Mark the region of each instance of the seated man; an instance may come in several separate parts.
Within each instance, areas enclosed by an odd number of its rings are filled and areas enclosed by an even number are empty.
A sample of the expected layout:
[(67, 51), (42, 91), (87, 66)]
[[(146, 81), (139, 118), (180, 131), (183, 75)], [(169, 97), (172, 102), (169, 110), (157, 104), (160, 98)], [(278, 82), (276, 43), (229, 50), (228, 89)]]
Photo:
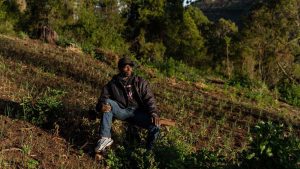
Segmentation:
[(154, 142), (157, 137), (159, 133), (159, 118), (157, 114), (157, 110), (155, 101), (154, 96), (150, 89), (148, 82), (142, 78), (134, 75), (133, 72), (134, 62), (129, 59), (125, 57), (119, 60), (118, 64), (119, 74), (115, 75), (109, 83), (105, 85), (103, 89), (100, 97), (96, 106), (96, 110), (102, 113), (102, 121), (100, 129), (100, 133), (101, 139), (97, 143), (95, 150), (96, 153), (103, 151), (105, 147), (109, 146), (114, 142), (111, 138), (111, 131), (113, 117), (114, 118), (124, 121), (127, 121), (131, 124), (133, 124), (148, 130), (148, 134), (146, 147), (148, 150), (152, 149)]

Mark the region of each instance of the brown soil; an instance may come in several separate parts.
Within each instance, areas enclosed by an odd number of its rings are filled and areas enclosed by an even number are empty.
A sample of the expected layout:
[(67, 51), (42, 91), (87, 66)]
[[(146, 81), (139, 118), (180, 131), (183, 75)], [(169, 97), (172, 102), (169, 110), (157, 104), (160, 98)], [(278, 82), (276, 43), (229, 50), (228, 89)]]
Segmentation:
[(43, 168), (47, 169), (56, 168), (93, 168), (97, 167), (96, 162), (90, 157), (83, 153), (80, 153), (76, 150), (64, 139), (58, 136), (56, 136), (38, 128), (24, 121), (12, 119), (5, 116), (0, 115), (0, 168), (29, 168), (35, 166), (35, 168)]

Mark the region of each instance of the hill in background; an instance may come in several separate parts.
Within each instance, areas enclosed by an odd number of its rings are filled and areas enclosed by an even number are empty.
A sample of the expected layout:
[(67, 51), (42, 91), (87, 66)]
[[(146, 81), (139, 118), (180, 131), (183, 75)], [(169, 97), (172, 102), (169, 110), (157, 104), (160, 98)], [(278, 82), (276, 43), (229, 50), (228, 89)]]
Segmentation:
[(217, 21), (221, 18), (222, 18), (233, 21), (234, 22), (238, 25), (240, 26), (242, 23), (242, 18), (247, 15), (250, 11), (251, 7), (257, 3), (257, 1), (255, 0), (205, 0), (201, 1), (198, 1), (191, 4), (201, 9), (206, 16), (212, 21)]

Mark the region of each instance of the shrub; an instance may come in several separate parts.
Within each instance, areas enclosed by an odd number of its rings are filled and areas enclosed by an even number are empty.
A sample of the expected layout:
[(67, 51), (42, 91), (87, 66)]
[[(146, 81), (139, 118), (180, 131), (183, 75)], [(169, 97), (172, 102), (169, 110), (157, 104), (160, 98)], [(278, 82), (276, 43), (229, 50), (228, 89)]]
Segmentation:
[(198, 69), (183, 63), (182, 61), (178, 61), (174, 59), (172, 57), (165, 60), (166, 61), (156, 62), (152, 63), (154, 67), (158, 69), (165, 75), (169, 77), (175, 77), (181, 80), (196, 81), (198, 81), (203, 73)]
[(113, 169), (123, 168), (121, 169), (130, 169), (134, 168), (143, 169), (154, 169), (158, 168), (157, 165), (158, 165), (154, 158), (154, 154), (150, 151), (147, 151), (147, 150), (143, 148), (137, 147), (134, 149), (126, 149), (122, 146), (120, 146), (114, 151), (109, 151), (108, 158), (106, 159), (107, 165)]
[(249, 88), (254, 85), (253, 84), (253, 83), (249, 77), (245, 75), (237, 75), (233, 76), (233, 77), (229, 79), (227, 83), (232, 86), (237, 86)]
[(299, 168), (300, 156), (300, 143), (299, 139), (293, 136), (291, 131), (284, 131), (284, 125), (273, 124), (272, 122), (261, 122), (257, 125), (256, 125), (252, 131), (252, 137), (250, 137), (251, 142), (249, 149), (245, 150), (242, 154), (240, 158), (241, 161), (240, 168), (247, 169), (294, 169)]
[(17, 34), (18, 37), (22, 39), (27, 39), (28, 37), (28, 36), (25, 32), (21, 31), (20, 30)]
[(5, 5), (3, 1), (1, 1), (0, 4), (0, 33), (3, 34), (13, 34), (14, 32), (14, 25), (15, 21), (11, 18), (7, 10), (7, 6)]
[(218, 154), (217, 152), (209, 151), (205, 149), (201, 149), (203, 150), (198, 150), (197, 152), (193, 153), (185, 160), (185, 164), (186, 168), (193, 168), (210, 169), (221, 169), (225, 163), (225, 159), (219, 155)]
[(62, 115), (63, 107), (63, 105), (61, 99), (65, 93), (63, 91), (47, 88), (47, 89), (43, 94), (41, 97), (36, 98), (28, 97), (24, 98), (21, 104), (21, 105), (23, 109), (23, 118), (28, 121), (38, 126), (50, 124), (55, 120)]
[(288, 103), (296, 106), (300, 106), (300, 85), (292, 83), (291, 83), (288, 81), (283, 81), (278, 87), (279, 92), (281, 97), (287, 101)]
[(73, 38), (69, 39), (68, 38), (60, 37), (56, 43), (57, 43), (57, 45), (64, 47), (66, 47), (76, 44), (76, 42)]

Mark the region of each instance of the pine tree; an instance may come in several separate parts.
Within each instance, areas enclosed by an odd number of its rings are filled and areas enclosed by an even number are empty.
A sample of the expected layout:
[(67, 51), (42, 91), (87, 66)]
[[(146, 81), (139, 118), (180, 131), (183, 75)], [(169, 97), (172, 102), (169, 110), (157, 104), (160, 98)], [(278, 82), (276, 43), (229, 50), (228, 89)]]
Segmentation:
[(258, 5), (255, 10), (251, 14), (245, 28), (242, 33), (241, 52), (241, 62), (242, 68), (246, 74), (253, 78), (256, 78), (263, 81), (272, 86), (276, 84), (280, 79), (290, 75), (291, 73), (294, 62), (294, 55), (293, 48), (299, 45), (295, 39), (299, 39), (300, 35), (300, 17), (299, 19), (300, 5), (298, 0), (280, 0), (278, 1), (267, 1)]

